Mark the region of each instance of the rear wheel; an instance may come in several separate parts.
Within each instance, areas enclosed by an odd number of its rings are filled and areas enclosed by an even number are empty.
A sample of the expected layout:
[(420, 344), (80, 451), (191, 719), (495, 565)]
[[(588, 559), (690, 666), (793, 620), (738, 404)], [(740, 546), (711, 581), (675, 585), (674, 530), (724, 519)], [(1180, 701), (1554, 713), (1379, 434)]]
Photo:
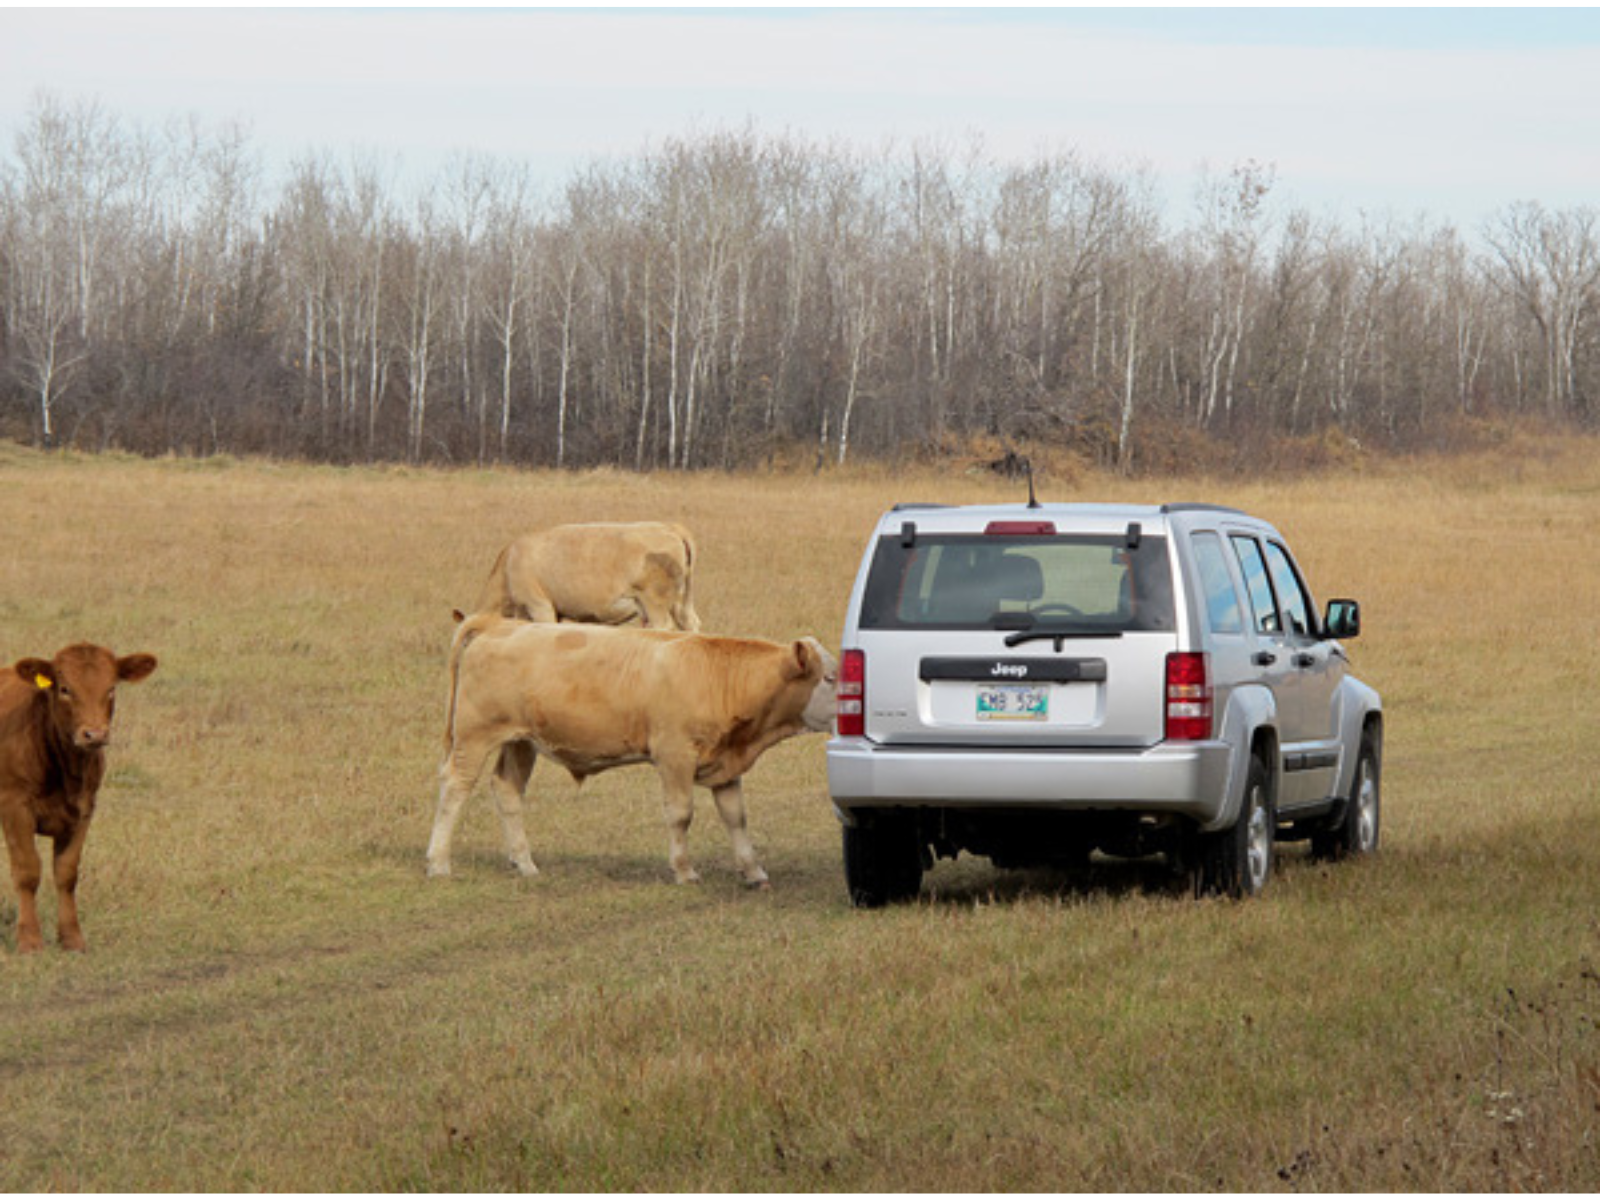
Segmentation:
[(1337, 860), (1370, 854), (1378, 848), (1381, 829), (1380, 824), (1381, 812), (1380, 761), (1374, 736), (1369, 732), (1363, 734), (1351, 788), (1340, 823), (1331, 829), (1316, 831), (1312, 836), (1312, 852), (1319, 858)]
[(1269, 880), (1275, 855), (1276, 811), (1266, 767), (1256, 755), (1251, 755), (1240, 812), (1233, 827), (1214, 833), (1201, 835), (1198, 841), (1198, 859), (1195, 881), (1197, 895), (1225, 895), (1236, 899), (1258, 896)]
[(846, 883), (852, 905), (861, 908), (874, 908), (915, 898), (920, 889), (923, 867), (915, 814), (889, 810), (856, 813), (856, 825), (843, 828), (843, 852)]

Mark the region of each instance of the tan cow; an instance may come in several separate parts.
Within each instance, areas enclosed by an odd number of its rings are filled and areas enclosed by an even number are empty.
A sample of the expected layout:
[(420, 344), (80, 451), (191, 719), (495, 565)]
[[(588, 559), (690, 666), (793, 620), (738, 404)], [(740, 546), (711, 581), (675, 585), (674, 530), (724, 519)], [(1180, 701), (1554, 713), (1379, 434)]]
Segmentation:
[(561, 620), (616, 626), (636, 618), (647, 627), (698, 631), (701, 623), (692, 602), (692, 575), (696, 550), (690, 533), (680, 525), (650, 522), (631, 524), (576, 524), (559, 526), (519, 536), (502, 551), (492, 569), (477, 611), (550, 623)]
[(429, 875), (449, 875), (451, 837), (463, 804), (491, 757), (499, 753), (493, 784), (512, 865), (525, 875), (537, 874), (523, 824), (522, 801), (538, 752), (561, 764), (579, 781), (608, 768), (647, 762), (654, 764), (662, 785), (671, 869), (680, 884), (698, 879), (686, 853), (695, 784), (709, 788), (730, 836), (736, 865), (750, 886), (767, 884), (747, 833), (741, 779), (766, 749), (800, 732), (828, 730), (834, 717), (837, 663), (812, 637), (789, 643), (632, 628), (531, 624), (479, 613), (459, 626), (451, 651), (449, 712), (438, 805), (427, 857)]
[(64, 950), (83, 950), (86, 945), (79, 922), (75, 897), (81, 858), (105, 768), (105, 747), (109, 744), (116, 684), (142, 681), (156, 668), (157, 660), (148, 653), (117, 657), (103, 647), (79, 643), (61, 650), (52, 660), (26, 658), (0, 670), (0, 808), (18, 902), (17, 950), (26, 954), (44, 946), (35, 899), (43, 871), (36, 840), (40, 835), (53, 840), (53, 870), (58, 897), (57, 937)]

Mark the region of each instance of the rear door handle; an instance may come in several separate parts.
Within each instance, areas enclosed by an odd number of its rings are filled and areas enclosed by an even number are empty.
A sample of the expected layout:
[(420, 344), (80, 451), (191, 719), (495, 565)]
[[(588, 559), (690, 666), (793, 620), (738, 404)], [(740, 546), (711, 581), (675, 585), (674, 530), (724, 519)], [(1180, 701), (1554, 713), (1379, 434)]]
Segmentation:
[(1293, 658), (1293, 663), (1296, 667), (1304, 669), (1312, 667), (1316, 665), (1317, 660), (1314, 655), (1307, 653), (1297, 653)]
[(1277, 660), (1277, 656), (1271, 652), (1263, 650), (1256, 653), (1252, 658), (1253, 664), (1259, 666), (1272, 666)]

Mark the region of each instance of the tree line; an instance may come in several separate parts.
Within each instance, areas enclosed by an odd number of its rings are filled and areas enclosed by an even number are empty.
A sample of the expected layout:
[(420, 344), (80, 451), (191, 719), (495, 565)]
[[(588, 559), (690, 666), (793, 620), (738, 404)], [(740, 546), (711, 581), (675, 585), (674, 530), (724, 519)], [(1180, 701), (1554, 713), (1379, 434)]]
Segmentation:
[(1600, 377), (1600, 211), (1516, 203), (1469, 235), (1436, 220), (1361, 217), (1353, 226), (1280, 203), (1273, 169), (1251, 161), (1202, 178), (1190, 221), (1173, 226), (1146, 171), (1104, 166), (1065, 149), (1019, 164), (994, 160), (978, 144), (920, 143), (875, 151), (743, 128), (678, 137), (542, 186), (518, 163), (464, 154), (424, 183), (399, 186), (397, 165), (358, 155), (309, 154), (271, 182), (245, 132), (190, 120), (134, 129), (96, 103), (39, 96), (0, 163), (0, 436), (39, 443), (186, 455), (245, 453), (314, 459), (690, 469), (749, 466), (800, 450), (818, 464), (932, 453), (973, 442), (1068, 446), (1104, 464), (1133, 470), (1178, 446), (1340, 432), (1378, 445), (1415, 446), (1462, 418), (1512, 414), (1590, 426)]

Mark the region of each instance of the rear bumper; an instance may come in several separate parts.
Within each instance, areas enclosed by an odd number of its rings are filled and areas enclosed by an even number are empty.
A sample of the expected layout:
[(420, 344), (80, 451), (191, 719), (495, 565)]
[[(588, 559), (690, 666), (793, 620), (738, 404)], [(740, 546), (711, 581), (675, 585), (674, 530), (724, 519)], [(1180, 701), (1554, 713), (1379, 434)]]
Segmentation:
[(890, 807), (923, 807), (968, 809), (1034, 807), (1064, 810), (1104, 810), (1183, 815), (1207, 826), (1216, 822), (1226, 803), (1231, 751), (1228, 742), (1164, 743), (1147, 749), (1070, 751), (1031, 749), (981, 750), (919, 746), (881, 746), (860, 738), (834, 738), (827, 744), (827, 771), (831, 798), (841, 821), (852, 826), (854, 809)]

